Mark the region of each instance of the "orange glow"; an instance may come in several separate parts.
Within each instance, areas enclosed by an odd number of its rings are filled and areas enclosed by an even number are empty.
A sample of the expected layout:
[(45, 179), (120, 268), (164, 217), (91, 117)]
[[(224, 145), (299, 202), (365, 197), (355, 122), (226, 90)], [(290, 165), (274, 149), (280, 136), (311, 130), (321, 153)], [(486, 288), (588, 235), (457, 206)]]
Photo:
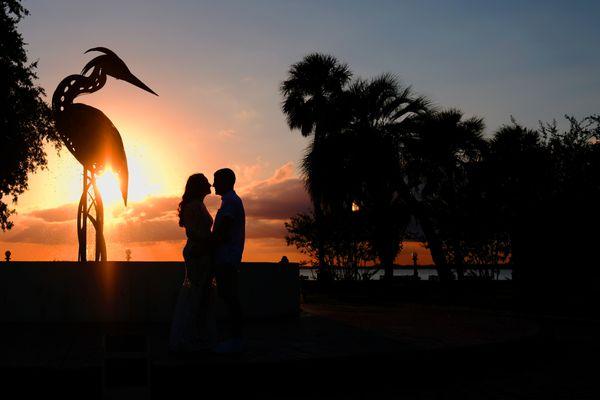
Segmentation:
[[(128, 243), (112, 242), (107, 236), (108, 255), (110, 261), (126, 260), (126, 250), (130, 249), (132, 253), (132, 261), (183, 261), (182, 251), (185, 241), (154, 242), (145, 244), (137, 243)], [(2, 254), (6, 248), (12, 250), (14, 261), (58, 261), (67, 260), (74, 261), (77, 257), (77, 244), (63, 245), (33, 244), (27, 243), (2, 243)], [(253, 261), (278, 262), (284, 254), (292, 262), (306, 261), (306, 257), (294, 248), (286, 246), (284, 240), (274, 239), (257, 240), (249, 239), (246, 245), (243, 261)], [(431, 265), (432, 261), (429, 251), (420, 244), (415, 242), (405, 242), (403, 250), (397, 258), (395, 262), (402, 265), (412, 265), (412, 252), (417, 251), (419, 265)]]
[(96, 182), (102, 196), (103, 201), (106, 208), (110, 208), (115, 205), (123, 201), (121, 193), (119, 187), (119, 177), (110, 169), (108, 169), (96, 177)]
[(119, 185), (119, 177), (111, 169), (107, 169), (96, 177), (96, 183), (101, 194), (105, 210), (104, 214), (106, 227), (109, 228), (117, 222), (113, 216), (115, 214), (115, 210), (123, 206), (123, 200)]
[[(287, 141), (277, 147), (269, 147), (272, 140), (263, 138), (266, 123), (255, 109), (254, 103), (240, 103), (237, 92), (228, 93), (226, 88), (215, 88), (202, 82), (191, 92), (177, 92), (171, 82), (151, 79), (149, 75), (139, 69), (139, 74), (161, 97), (147, 96), (121, 81), (110, 80), (102, 91), (76, 99), (104, 112), (121, 134), (128, 160), (129, 178), (128, 206), (125, 211), (119, 187), (119, 178), (110, 168), (97, 177), (105, 208), (105, 233), (109, 260), (124, 260), (126, 248), (131, 250), (133, 261), (162, 261), (181, 260), (184, 241), (171, 239), (152, 242), (127, 242), (129, 236), (121, 234), (127, 229), (136, 231), (144, 212), (130, 216), (133, 205), (154, 197), (181, 197), (188, 175), (198, 172), (206, 173), (210, 181), (213, 171), (225, 167), (232, 167), (238, 175), (237, 186), (243, 198), (245, 188), (269, 178), (282, 165), (289, 162), (292, 176), (296, 160), (300, 160), (304, 141), (293, 135), (280, 135), (279, 126), (276, 134)], [(46, 148), (48, 159), (48, 168), (30, 176), (29, 189), (20, 197), (12, 231), (0, 234), (0, 255), (9, 248), (15, 260), (75, 260), (77, 256), (76, 227), (76, 207), (81, 195), (83, 168), (64, 147), (58, 155), (50, 143)], [(287, 247), (283, 237), (261, 237), (248, 238), (244, 254), (244, 261), (279, 261), (284, 254), (293, 262), (307, 259), (294, 248)], [(175, 204), (171, 213), (162, 217), (154, 230), (171, 229), (185, 235), (177, 225)], [(36, 211), (63, 207), (72, 206), (65, 214), (45, 220), (30, 214)], [(51, 76), (44, 86), (51, 93), (60, 76)], [(55, 233), (64, 225), (64, 239), (59, 239)], [(428, 257), (420, 253), (419, 262), (427, 263)], [(214, 217), (218, 204), (218, 199), (210, 210)], [(89, 242), (88, 250), (93, 251), (93, 242)], [(408, 260), (403, 251), (399, 259)], [(248, 225), (253, 224), (254, 220), (248, 219)]]

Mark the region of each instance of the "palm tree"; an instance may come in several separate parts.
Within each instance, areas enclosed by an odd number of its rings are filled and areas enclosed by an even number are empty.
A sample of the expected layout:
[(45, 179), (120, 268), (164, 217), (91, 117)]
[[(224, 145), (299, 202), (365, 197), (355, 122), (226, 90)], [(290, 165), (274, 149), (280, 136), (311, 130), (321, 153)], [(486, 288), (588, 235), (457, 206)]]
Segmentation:
[(429, 105), (426, 99), (413, 94), (411, 88), (402, 86), (394, 75), (385, 74), (370, 80), (358, 79), (349, 88), (343, 102), (348, 111), (347, 125), (339, 132), (328, 137), (325, 141), (336, 143), (329, 146), (335, 156), (330, 168), (327, 189), (323, 194), (326, 203), (350, 208), (353, 202), (357, 204), (361, 213), (370, 223), (369, 237), (371, 245), (385, 270), (385, 278), (391, 278), (393, 274), (393, 263), (400, 249), (404, 232), (411, 216), (404, 197), (400, 195), (398, 184), (403, 181), (399, 148), (400, 139), (406, 134), (410, 119), (427, 112)]
[[(313, 53), (306, 56), (299, 62), (291, 66), (287, 78), (282, 84), (280, 89), (283, 96), (282, 110), (286, 117), (287, 123), (291, 130), (299, 130), (302, 136), (307, 137), (312, 136), (313, 139), (307, 150), (307, 155), (304, 165), (304, 174), (308, 191), (311, 196), (317, 224), (318, 235), (317, 255), (319, 266), (322, 271), (326, 266), (324, 260), (322, 227), (320, 226), (323, 219), (322, 200), (323, 185), (321, 177), (328, 164), (326, 154), (320, 152), (321, 143), (329, 135), (339, 130), (344, 124), (340, 100), (352, 74), (348, 66), (340, 62), (333, 56), (317, 53)], [(311, 167), (306, 167), (309, 162)]]
[(471, 165), (479, 161), (486, 147), (486, 142), (483, 137), (484, 124), (481, 118), (474, 117), (464, 120), (461, 110), (451, 109), (442, 111), (424, 114), (413, 120), (412, 133), (404, 138), (403, 153), (408, 178), (414, 197), (418, 199), (420, 212), (417, 216), (425, 234), (434, 262), (438, 268), (439, 279), (448, 279), (450, 275), (449, 266), (450, 262), (456, 265), (459, 277), (462, 277), (464, 256), (461, 241), (464, 222), (461, 216), (464, 211), (461, 202), (462, 191), (468, 180), (468, 172)]
[(410, 211), (405, 197), (400, 194), (399, 184), (404, 182), (399, 149), (399, 144), (405, 135), (412, 119), (429, 111), (429, 102), (424, 98), (413, 94), (411, 88), (402, 86), (394, 75), (385, 74), (368, 81), (358, 81), (350, 88), (352, 117), (349, 129), (354, 132), (357, 139), (357, 155), (365, 155), (363, 163), (355, 163), (361, 169), (356, 172), (362, 175), (361, 207), (368, 213), (373, 229), (371, 236), (372, 244), (385, 271), (385, 279), (391, 279), (393, 275), (393, 263), (400, 249), (402, 238), (410, 217)]

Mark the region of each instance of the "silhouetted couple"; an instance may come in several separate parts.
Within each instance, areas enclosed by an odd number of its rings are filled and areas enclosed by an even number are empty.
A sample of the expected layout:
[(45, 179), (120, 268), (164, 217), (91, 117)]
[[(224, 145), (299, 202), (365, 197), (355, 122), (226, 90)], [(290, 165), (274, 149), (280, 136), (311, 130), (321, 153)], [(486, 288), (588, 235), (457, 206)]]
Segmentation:
[[(216, 194), (221, 196), (221, 204), (214, 221), (204, 203), (205, 197), (211, 193), (211, 184), (203, 174), (194, 174), (189, 177), (178, 210), (180, 226), (185, 228), (187, 239), (183, 252), (185, 263), (185, 278), (178, 299), (171, 328), (170, 347), (172, 351), (179, 352), (207, 350), (211, 349), (218, 353), (230, 353), (241, 352), (243, 348), (242, 338), (243, 318), (238, 289), (238, 269), (240, 265), (245, 241), (245, 214), (242, 201), (234, 190), (235, 174), (231, 169), (220, 169), (214, 173), (213, 186)], [(222, 298), (228, 311), (229, 329), (226, 339), (217, 344), (217, 334), (214, 313), (214, 279), (216, 283), (218, 296)]]

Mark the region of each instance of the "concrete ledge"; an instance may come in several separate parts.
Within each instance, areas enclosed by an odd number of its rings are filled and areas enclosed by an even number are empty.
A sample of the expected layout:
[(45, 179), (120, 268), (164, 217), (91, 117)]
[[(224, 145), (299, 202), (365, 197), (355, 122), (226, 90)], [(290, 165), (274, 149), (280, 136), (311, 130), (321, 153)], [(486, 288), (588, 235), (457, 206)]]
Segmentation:
[[(184, 275), (184, 267), (182, 262), (108, 262), (104, 263), (50, 262), (13, 262), (0, 264), (0, 322), (170, 322), (174, 307)], [(299, 277), (297, 264), (258, 263), (243, 263), (239, 275), (240, 294), (245, 314), (248, 319), (294, 316), (299, 314)], [(222, 313), (222, 304), (217, 304), (218, 314)]]

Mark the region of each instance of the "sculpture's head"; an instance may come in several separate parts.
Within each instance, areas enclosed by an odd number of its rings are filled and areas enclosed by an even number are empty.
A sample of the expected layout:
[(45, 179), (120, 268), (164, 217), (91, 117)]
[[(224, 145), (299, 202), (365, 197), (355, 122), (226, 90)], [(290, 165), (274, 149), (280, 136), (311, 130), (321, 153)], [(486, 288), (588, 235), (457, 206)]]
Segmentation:
[(124, 62), (112, 51), (103, 47), (95, 47), (84, 52), (98, 51), (105, 54), (96, 57), (86, 64), (81, 73), (83, 75), (84, 75), (93, 68), (98, 69), (99, 73), (111, 76), (117, 79), (123, 80), (153, 94), (159, 96), (151, 89), (135, 76), (133, 75)]

